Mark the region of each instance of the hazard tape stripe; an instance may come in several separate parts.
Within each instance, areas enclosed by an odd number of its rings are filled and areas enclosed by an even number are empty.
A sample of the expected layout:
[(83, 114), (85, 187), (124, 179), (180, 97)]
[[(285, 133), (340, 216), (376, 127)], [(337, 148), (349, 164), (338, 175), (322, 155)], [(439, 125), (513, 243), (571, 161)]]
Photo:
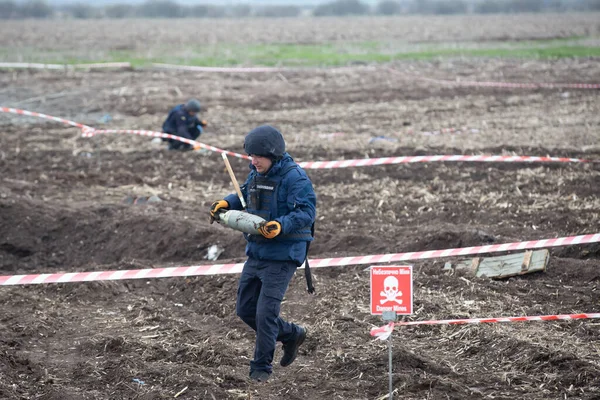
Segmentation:
[[(389, 157), (376, 158), (326, 161), (317, 161), (301, 162), (297, 164), (304, 169), (332, 169), (381, 165), (389, 165), (406, 163), (437, 162), (447, 161), (452, 162), (535, 162), (558, 163), (586, 163), (590, 160), (571, 158), (528, 156), (473, 155), (431, 155), (429, 156), (411, 156)], [(205, 144), (166, 133), (141, 130), (111, 130), (96, 130), (86, 131), (82, 134), (89, 137), (99, 134), (129, 134), (158, 137), (177, 140), (191, 145), (198, 149), (200, 148), (219, 153), (223, 153), (235, 157), (245, 159), (250, 159), (249, 156), (229, 151)]]
[(555, 157), (521, 156), (480, 155), (479, 155), (434, 155), (430, 156), (412, 156), (390, 157), (367, 159), (359, 159), (335, 161), (315, 161), (299, 162), (298, 165), (305, 169), (331, 169), (357, 167), (380, 165), (388, 165), (408, 163), (443, 162), (505, 162), (512, 163), (516, 162), (541, 163), (588, 163), (593, 161), (583, 159)]
[[(243, 266), (242, 262), (235, 264), (224, 264), (189, 266), (149, 269), (100, 271), (86, 272), (0, 276), (0, 286), (52, 283), (77, 282), (135, 279), (141, 279), (188, 276), (228, 274), (241, 273)], [(316, 259), (310, 261), (311, 267), (318, 268), (340, 266), (372, 264), (400, 261), (426, 259), (500, 252), (517, 249), (528, 249), (600, 242), (600, 233), (559, 238), (472, 247), (389, 254), (358, 256), (336, 258)]]
[[(595, 162), (589, 160), (573, 158), (529, 156), (472, 155), (430, 155), (426, 156), (408, 156), (345, 160), (300, 162), (299, 166), (305, 169), (331, 169), (383, 165), (389, 165), (405, 163), (438, 162), (511, 162), (582, 163)], [(192, 140), (161, 132), (142, 130), (120, 130), (114, 129), (100, 130), (72, 121), (35, 112), (5, 107), (0, 107), (1, 112), (38, 117), (63, 123), (81, 128), (83, 137), (92, 137), (99, 134), (130, 134), (171, 139), (192, 145), (196, 150), (203, 149), (243, 159), (251, 159), (246, 155), (233, 152)]]
[(90, 130), (94, 130), (91, 127), (72, 121), (65, 119), (44, 114), (20, 109), (5, 107), (0, 107), (0, 112), (35, 117), (50, 120), (77, 127), (83, 129)]
[(306, 67), (211, 67), (199, 66), (179, 65), (159, 63), (152, 63), (154, 68), (175, 70), (214, 73), (258, 73), (281, 72), (337, 72), (363, 70), (375, 70), (375, 67), (369, 66), (341, 67), (318, 68)]
[(433, 325), (455, 325), (470, 324), (493, 323), (514, 322), (537, 321), (571, 320), (582, 319), (595, 319), (600, 318), (600, 313), (581, 313), (579, 314), (561, 314), (551, 315), (529, 316), (509, 317), (487, 318), (460, 319), (444, 320), (416, 321), (396, 322), (395, 325), (398, 326)]
[(530, 316), (508, 317), (486, 318), (461, 319), (441, 320), (393, 322), (383, 326), (371, 328), (370, 335), (383, 340), (387, 339), (393, 331), (395, 326), (408, 326), (431, 325), (460, 325), (471, 324), (494, 323), (529, 322), (568, 320), (595, 319), (600, 318), (600, 313), (581, 313), (577, 314), (562, 314), (550, 315)]
[(25, 110), (6, 107), (0, 107), (0, 112), (36, 117), (50, 120), (74, 126), (82, 129), (82, 137), (92, 137), (97, 134), (116, 133), (122, 133), (164, 138), (177, 140), (192, 145), (196, 149), (202, 148), (208, 150), (219, 153), (224, 153), (231, 156), (245, 159), (249, 159), (248, 156), (241, 154), (232, 152), (192, 140), (160, 132), (141, 130), (97, 130), (89, 126), (65, 119), (51, 116), (44, 114)]
[(185, 143), (192, 145), (196, 149), (204, 149), (219, 153), (223, 153), (233, 157), (245, 159), (251, 159), (246, 155), (245, 155), (229, 151), (212, 146), (196, 141), (170, 134), (161, 132), (142, 130), (124, 130), (108, 129), (106, 130), (96, 130), (88, 131), (83, 133), (84, 136), (91, 137), (100, 134), (132, 134), (136, 135), (157, 137), (176, 140)]
[(212, 67), (194, 66), (178, 65), (158, 63), (152, 63), (153, 67), (161, 69), (180, 70), (184, 71), (203, 72), (212, 72), (235, 73), (255, 73), (274, 72), (278, 72), (292, 70), (291, 68), (265, 67)]
[(128, 62), (100, 63), (80, 64), (53, 64), (31, 63), (16, 63), (4, 62), (0, 64), (0, 68), (6, 68), (10, 69), (14, 68), (19, 69), (53, 69), (58, 70), (83, 69), (117, 68), (130, 68), (131, 64)]

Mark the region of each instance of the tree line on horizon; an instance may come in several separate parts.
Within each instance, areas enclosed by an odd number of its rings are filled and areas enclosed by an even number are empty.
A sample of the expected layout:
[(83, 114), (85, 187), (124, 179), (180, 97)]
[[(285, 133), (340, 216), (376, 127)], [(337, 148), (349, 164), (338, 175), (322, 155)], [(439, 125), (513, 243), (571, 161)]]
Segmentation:
[(470, 14), (521, 13), (564, 12), (571, 11), (600, 11), (600, 0), (381, 0), (373, 6), (358, 0), (333, 0), (312, 8), (297, 6), (254, 6), (242, 3), (231, 6), (207, 5), (182, 5), (173, 0), (149, 0), (139, 5), (124, 3), (105, 6), (93, 6), (87, 3), (80, 2), (54, 8), (46, 0), (30, 0), (20, 3), (13, 0), (0, 0), (0, 19), (53, 18), (95, 19), (108, 18), (233, 18), (257, 17), (340, 16), (363, 15), (409, 15), (413, 14), (436, 15)]

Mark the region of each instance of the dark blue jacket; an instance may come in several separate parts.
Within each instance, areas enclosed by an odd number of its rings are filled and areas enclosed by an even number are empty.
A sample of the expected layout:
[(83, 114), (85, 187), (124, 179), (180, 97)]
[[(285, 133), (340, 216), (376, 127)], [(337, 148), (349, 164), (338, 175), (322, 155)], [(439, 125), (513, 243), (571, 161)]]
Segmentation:
[(163, 124), (162, 128), (163, 132), (171, 134), (188, 139), (193, 140), (197, 139), (202, 132), (201, 123), (197, 116), (190, 116), (188, 112), (184, 108), (184, 104), (180, 104), (172, 109), (169, 113), (167, 118)]
[[(273, 239), (266, 239), (259, 235), (245, 235), (247, 240), (246, 255), (257, 260), (293, 261), (300, 265), (305, 261), (308, 242), (313, 240), (311, 231), (316, 215), (316, 196), (311, 182), (304, 170), (297, 165), (289, 154), (285, 153), (282, 159), (274, 163), (267, 174), (259, 174), (254, 166), (250, 165), (250, 173), (245, 183), (241, 188), (245, 200), (248, 206), (247, 211), (253, 214), (259, 215), (268, 221), (274, 220), (279, 222), (283, 228), (280, 235)], [(236, 194), (231, 194), (225, 198), (232, 210), (242, 210), (242, 204)]]

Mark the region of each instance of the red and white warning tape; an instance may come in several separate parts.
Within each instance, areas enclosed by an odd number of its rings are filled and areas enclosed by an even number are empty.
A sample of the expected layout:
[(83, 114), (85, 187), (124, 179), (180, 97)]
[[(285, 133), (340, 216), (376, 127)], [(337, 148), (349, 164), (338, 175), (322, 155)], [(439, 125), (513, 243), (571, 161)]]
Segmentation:
[(472, 81), (461, 81), (443, 80), (427, 78), (418, 78), (422, 80), (446, 85), (470, 87), (485, 87), (508, 88), (515, 88), (536, 89), (540, 88), (553, 89), (600, 89), (600, 84), (592, 83), (512, 83), (506, 82)]
[(551, 315), (533, 316), (507, 317), (491, 318), (458, 319), (446, 320), (415, 321), (399, 322), (394, 323), (398, 326), (429, 325), (448, 325), (469, 324), (492, 323), (512, 322), (535, 321), (544, 321), (567, 320), (600, 318), (600, 313), (584, 313), (582, 314)]
[(347, 71), (366, 70), (376, 70), (376, 67), (370, 66), (355, 66), (343, 67), (345, 66), (324, 68), (318, 67), (216, 67), (194, 66), (158, 63), (153, 63), (152, 66), (159, 69), (178, 70), (184, 71), (216, 73), (258, 73), (281, 72), (306, 72), (310, 73), (319, 72), (335, 73)]
[(554, 157), (524, 156), (477, 155), (432, 155), (428, 156), (411, 156), (389, 157), (366, 159), (343, 160), (333, 161), (324, 161), (302, 162), (298, 163), (303, 169), (328, 169), (382, 165), (386, 165), (408, 163), (431, 162), (531, 162), (585, 163), (590, 161), (582, 159)]
[(80, 128), (84, 131), (92, 130), (94, 129), (89, 126), (72, 121), (65, 119), (44, 114), (35, 112), (28, 111), (20, 109), (5, 107), (0, 107), (0, 112), (9, 113), (28, 116), (46, 119)]
[(166, 138), (177, 140), (192, 145), (196, 150), (200, 148), (219, 153), (223, 153), (231, 156), (246, 159), (250, 158), (246, 155), (245, 155), (225, 150), (199, 142), (166, 133), (141, 130), (97, 130), (89, 126), (65, 119), (44, 114), (20, 109), (5, 107), (0, 107), (0, 112), (36, 117), (46, 119), (80, 128), (82, 131), (82, 137), (92, 137), (95, 135), (105, 133), (125, 133), (145, 136)]
[(311, 267), (343, 266), (348, 265), (357, 265), (381, 263), (414, 260), (427, 259), (490, 253), (539, 248), (553, 247), (600, 242), (600, 233), (594, 234), (530, 241), (499, 244), (471, 247), (437, 250), (380, 255), (360, 256), (355, 257), (333, 258), (318, 260), (310, 260)]
[[(433, 162), (505, 162), (512, 163), (516, 162), (535, 163), (585, 163), (593, 161), (583, 159), (559, 157), (519, 156), (485, 155), (428, 155), (426, 156), (407, 156), (344, 160), (299, 162), (299, 166), (305, 169), (330, 169), (410, 163)], [(245, 159), (251, 159), (246, 155), (233, 152), (170, 134), (160, 132), (144, 130), (118, 130), (114, 129), (100, 130), (72, 121), (35, 112), (5, 107), (0, 107), (0, 112), (31, 116), (52, 120), (81, 128), (83, 137), (92, 137), (98, 134), (116, 133), (121, 134), (130, 134), (171, 139), (192, 145), (196, 149), (204, 149), (214, 152), (226, 154), (230, 156)]]
[[(429, 156), (408, 156), (345, 160), (304, 162), (299, 162), (298, 165), (305, 169), (331, 169), (355, 167), (409, 163), (430, 162), (540, 162), (579, 163), (589, 162), (588, 160), (572, 158), (528, 156), (472, 155), (433, 155)], [(222, 153), (235, 157), (245, 159), (251, 159), (246, 155), (221, 149), (195, 141), (164, 133), (152, 131), (140, 130), (92, 130), (83, 133), (83, 135), (89, 137), (99, 134), (108, 133), (113, 133), (132, 134), (144, 136), (167, 138), (177, 140), (193, 145), (196, 149), (201, 148), (215, 152)]]
[(114, 62), (110, 63), (90, 63), (76, 64), (72, 66), (75, 68), (87, 69), (110, 68), (131, 68), (132, 66), (130, 62)]
[(436, 325), (458, 325), (471, 324), (496, 323), (534, 321), (547, 321), (568, 320), (591, 319), (596, 319), (600, 318), (600, 313), (583, 313), (579, 314), (560, 314), (552, 315), (530, 316), (509, 317), (487, 318), (462, 319), (440, 320), (417, 321), (397, 322), (392, 322), (384, 326), (372, 328), (370, 333), (378, 339), (383, 340), (387, 339), (393, 330), (394, 326)]
[(395, 323), (394, 322), (390, 322), (389, 324), (379, 327), (375, 327), (371, 328), (370, 334), (380, 340), (387, 340), (392, 333), (394, 328)]
[(91, 137), (100, 134), (108, 134), (112, 133), (123, 134), (131, 134), (143, 136), (172, 139), (192, 145), (195, 150), (204, 149), (214, 152), (226, 154), (230, 156), (245, 159), (250, 159), (249, 156), (222, 149), (199, 142), (174, 135), (160, 132), (143, 130), (116, 130), (111, 129), (107, 130), (93, 130), (84, 132), (82, 135), (86, 137)]
[(161, 69), (177, 70), (199, 72), (211, 72), (234, 73), (254, 73), (275, 72), (288, 71), (292, 69), (288, 68), (268, 67), (215, 67), (193, 66), (179, 65), (156, 63), (152, 63), (153, 67)]
[[(584, 235), (531, 241), (439, 250), (349, 257), (310, 260), (311, 268), (372, 264), (411, 260), (416, 260), (490, 253), (539, 248), (544, 248), (600, 242), (600, 233)], [(243, 266), (242, 262), (235, 264), (227, 264), (205, 265), (148, 269), (64, 273), (0, 276), (0, 285), (17, 285), (51, 283), (79, 282), (172, 277), (241, 273)]]
[(10, 63), (4, 62), (0, 64), (0, 68), (15, 69), (50, 69), (59, 70), (82, 69), (89, 69), (112, 68), (130, 68), (131, 64), (128, 62), (100, 63), (80, 64), (53, 64), (31, 63)]

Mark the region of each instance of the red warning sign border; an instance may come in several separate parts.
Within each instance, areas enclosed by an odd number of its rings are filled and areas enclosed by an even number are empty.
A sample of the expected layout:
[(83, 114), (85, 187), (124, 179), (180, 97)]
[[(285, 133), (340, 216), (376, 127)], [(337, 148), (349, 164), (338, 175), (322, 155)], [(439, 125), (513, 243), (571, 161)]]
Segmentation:
[(410, 302), (409, 306), (406, 312), (402, 312), (396, 311), (397, 315), (413, 315), (413, 302), (414, 304), (413, 295), (413, 265), (395, 265), (387, 266), (389, 265), (381, 266), (376, 265), (370, 267), (370, 310), (372, 315), (382, 315), (383, 311), (376, 311), (375, 300), (375, 293), (373, 290), (373, 273), (374, 269), (393, 269), (397, 270), (400, 269), (404, 270), (408, 269), (410, 274), (399, 274), (399, 276), (408, 276), (410, 283), (410, 292), (409, 296), (403, 296), (403, 298), (409, 298)]

